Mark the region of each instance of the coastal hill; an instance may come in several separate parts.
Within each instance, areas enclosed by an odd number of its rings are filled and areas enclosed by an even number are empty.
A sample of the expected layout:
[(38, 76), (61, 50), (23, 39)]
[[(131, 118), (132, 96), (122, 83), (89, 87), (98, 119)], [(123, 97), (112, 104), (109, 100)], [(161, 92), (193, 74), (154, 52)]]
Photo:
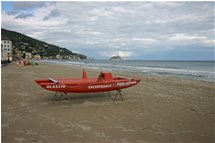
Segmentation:
[(113, 56), (109, 59), (112, 60), (123, 60), (123, 58), (119, 56)]
[(35, 55), (39, 55), (44, 59), (55, 59), (60, 57), (62, 59), (87, 59), (87, 56), (80, 54), (74, 53), (71, 51), (65, 48), (64, 48), (51, 44), (35, 39), (20, 33), (13, 31), (8, 30), (1, 28), (1, 35), (2, 39), (9, 39), (12, 41), (13, 45), (13, 49), (16, 49), (20, 51), (24, 51), (28, 53), (30, 53), (34, 56)]

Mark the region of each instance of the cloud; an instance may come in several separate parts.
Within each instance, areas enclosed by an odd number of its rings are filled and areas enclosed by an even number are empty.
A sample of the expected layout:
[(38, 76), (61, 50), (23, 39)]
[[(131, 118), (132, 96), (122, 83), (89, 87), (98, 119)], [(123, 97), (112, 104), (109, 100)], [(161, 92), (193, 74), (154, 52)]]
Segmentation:
[(172, 40), (171, 41), (177, 42), (183, 44), (187, 44), (189, 41), (189, 43), (198, 44), (196, 43), (206, 44), (210, 45), (215, 44), (215, 40), (212, 40), (205, 36), (188, 35), (183, 34), (176, 34), (168, 39)]
[(116, 51), (116, 56), (119, 56), (124, 58), (128, 57), (132, 55), (132, 52), (130, 51), (118, 51), (117, 53)]
[(61, 12), (57, 9), (53, 9), (49, 14), (49, 15), (44, 17), (43, 20), (47, 20), (53, 17), (57, 17), (60, 16)]
[(33, 1), (35, 2), (29, 1), (14, 1), (13, 3), (13, 7), (14, 11), (25, 10), (29, 10), (29, 9), (42, 7), (46, 5), (46, 3), (41, 1)]
[(205, 53), (204, 49), (214, 49), (214, 2), (142, 2), (137, 2), (11, 2), (14, 8), (10, 11), (5, 11), (2, 8), (2, 27), (8, 29), (17, 31), (41, 40), (77, 51), (81, 52), (95, 58), (106, 58), (114, 54), (123, 56), (132, 59), (146, 57), (154, 56), (165, 58), (160, 56), (173, 50), (183, 53), (180, 49), (191, 47), (197, 47), (196, 49), (192, 48), (192, 50), (203, 50), (200, 52), (193, 51), (193, 54), (200, 53)]
[(199, 40), (204, 40), (208, 39), (204, 36), (190, 36), (182, 34), (177, 34), (175, 35), (169, 39), (171, 40), (178, 41), (191, 40), (196, 40), (194, 41)]
[(129, 57), (134, 53), (131, 51), (106, 51), (104, 52), (105, 51), (101, 52), (102, 56), (104, 56), (108, 58), (112, 57), (113, 56), (119, 56), (125, 59), (128, 57)]
[(32, 17), (33, 15), (34, 14), (26, 13), (23, 12), (21, 13), (14, 18), (18, 19), (21, 18), (22, 19), (23, 18), (24, 19), (28, 17)]
[(144, 44), (152, 44), (156, 42), (157, 40), (156, 39), (148, 38), (137, 38), (136, 37), (132, 38), (133, 41), (142, 42)]
[(203, 41), (205, 42), (204, 43), (214, 46), (215, 44), (215, 40), (211, 40), (207, 39)]

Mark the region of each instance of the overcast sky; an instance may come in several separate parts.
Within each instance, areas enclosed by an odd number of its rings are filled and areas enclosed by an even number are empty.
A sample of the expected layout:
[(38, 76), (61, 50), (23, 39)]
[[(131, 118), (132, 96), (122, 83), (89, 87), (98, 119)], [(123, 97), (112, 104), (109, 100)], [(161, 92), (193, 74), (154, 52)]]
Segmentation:
[(44, 2), (25, 2), (17, 1), (15, 2), (2, 2), (1, 17), (2, 28), (19, 32), (37, 39), (69, 49), (74, 52), (78, 52), (97, 59), (107, 59), (114, 55), (118, 55), (124, 58), (129, 59), (167, 60), (214, 60), (214, 49), (215, 40), (214, 35), (215, 31), (214, 24), (214, 2)]

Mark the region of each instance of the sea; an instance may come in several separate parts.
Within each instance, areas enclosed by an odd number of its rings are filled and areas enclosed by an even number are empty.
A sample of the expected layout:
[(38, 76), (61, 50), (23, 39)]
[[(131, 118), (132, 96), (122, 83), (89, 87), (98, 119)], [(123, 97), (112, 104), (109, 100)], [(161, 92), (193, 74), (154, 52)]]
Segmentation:
[(75, 65), (84, 68), (98, 69), (102, 71), (119, 71), (131, 73), (136, 73), (146, 75), (155, 76), (176, 77), (188, 79), (200, 80), (210, 82), (215, 82), (215, 61), (167, 61), (161, 60), (163, 61), (153, 60), (45, 60), (42, 62), (47, 62), (66, 65)]

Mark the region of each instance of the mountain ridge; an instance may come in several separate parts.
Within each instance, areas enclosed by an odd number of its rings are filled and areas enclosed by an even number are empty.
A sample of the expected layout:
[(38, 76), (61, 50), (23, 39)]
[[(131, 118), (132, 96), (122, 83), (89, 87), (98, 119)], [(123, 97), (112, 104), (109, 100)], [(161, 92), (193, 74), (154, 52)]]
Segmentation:
[(4, 39), (9, 39), (12, 41), (13, 45), (13, 49), (16, 49), (20, 51), (24, 51), (30, 53), (34, 56), (35, 55), (39, 55), (44, 59), (56, 59), (60, 57), (63, 59), (87, 59), (87, 56), (82, 54), (73, 53), (73, 52), (65, 48), (60, 47), (56, 45), (45, 42), (31, 37), (20, 33), (15, 31), (8, 30), (3, 28), (1, 28), (1, 38)]

